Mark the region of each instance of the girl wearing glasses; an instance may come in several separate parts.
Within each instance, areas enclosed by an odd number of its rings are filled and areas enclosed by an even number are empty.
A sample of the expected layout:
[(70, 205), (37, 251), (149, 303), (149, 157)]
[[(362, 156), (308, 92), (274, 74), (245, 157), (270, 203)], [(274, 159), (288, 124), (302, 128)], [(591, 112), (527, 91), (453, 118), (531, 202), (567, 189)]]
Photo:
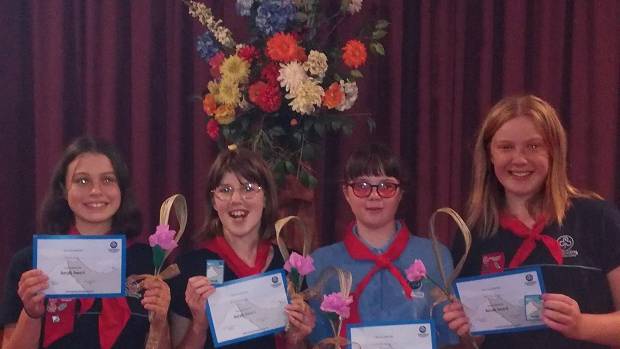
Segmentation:
[[(486, 336), (483, 348), (537, 348), (544, 345), (550, 348), (605, 348), (610, 345), (620, 345), (620, 248), (620, 214), (614, 206), (600, 199), (597, 195), (578, 190), (569, 183), (567, 176), (567, 148), (565, 132), (553, 107), (538, 97), (527, 95), (504, 98), (491, 109), (481, 127), (474, 149), (473, 184), (469, 199), (467, 215), (468, 225), (473, 228), (474, 242), (463, 271), (464, 276), (494, 273), (524, 265), (541, 264), (548, 293), (543, 295), (541, 316), (548, 329), (543, 330)], [(466, 335), (471, 329), (461, 303), (455, 302), (445, 307), (444, 318), (459, 335)]]
[[(40, 270), (32, 269), (32, 248), (28, 247), (15, 254), (12, 260), (0, 310), (0, 324), (4, 329), (2, 348), (105, 348), (139, 348), (144, 346), (149, 327), (148, 311), (152, 313), (153, 324), (167, 333), (167, 313), (170, 300), (170, 290), (165, 282), (155, 279), (145, 280), (142, 285), (145, 290), (142, 300), (132, 297), (76, 299), (54, 298), (45, 298), (43, 291), (48, 288), (49, 278)], [(117, 150), (106, 142), (88, 137), (80, 137), (68, 146), (56, 167), (41, 212), (41, 225), (45, 234), (98, 235), (110, 233), (123, 233), (127, 238), (127, 275), (151, 273), (153, 269), (151, 248), (147, 245), (133, 242), (140, 233), (140, 214), (135, 205), (130, 188), (130, 178), (128, 169)], [(170, 344), (168, 337), (160, 342), (160, 348), (168, 348)]]
[[(174, 279), (172, 285), (172, 329), (173, 343), (176, 348), (213, 348), (213, 343), (210, 337), (209, 325), (205, 310), (208, 297), (216, 291), (214, 285), (206, 276), (206, 262), (211, 261), (224, 261), (223, 276), (220, 281), (227, 281), (282, 268), (284, 264), (282, 257), (271, 241), (274, 236), (274, 224), (276, 219), (277, 201), (276, 187), (271, 173), (267, 165), (259, 155), (247, 150), (235, 148), (221, 152), (211, 167), (207, 177), (206, 216), (204, 226), (194, 237), (198, 249), (176, 259), (182, 274)], [(311, 309), (298, 302), (286, 306), (290, 328), (283, 337), (277, 338), (273, 335), (262, 337), (223, 347), (226, 348), (275, 348), (277, 344), (290, 348), (304, 345), (303, 340), (311, 331), (314, 325), (314, 315)]]
[[(353, 280), (352, 287), (353, 302), (350, 316), (343, 327), (341, 334), (346, 337), (346, 325), (372, 321), (402, 321), (434, 318), (438, 324), (440, 345), (458, 342), (458, 338), (447, 329), (441, 317), (441, 309), (432, 309), (433, 300), (430, 293), (431, 285), (421, 283), (409, 284), (405, 277), (405, 271), (415, 259), (422, 259), (431, 278), (439, 281), (439, 273), (434, 259), (430, 240), (412, 235), (403, 221), (394, 219), (403, 194), (403, 174), (398, 159), (384, 145), (372, 144), (355, 152), (347, 160), (342, 191), (355, 217), (344, 233), (344, 241), (317, 249), (313, 254), (316, 271), (307, 276), (309, 287), (316, 285), (323, 270), (331, 266), (351, 271)], [(318, 308), (318, 302), (312, 302), (317, 314), (317, 324), (310, 338), (316, 342), (333, 335), (328, 319)], [(451, 269), (453, 264), (449, 251), (442, 245), (443, 264)], [(336, 290), (323, 290), (327, 294)]]

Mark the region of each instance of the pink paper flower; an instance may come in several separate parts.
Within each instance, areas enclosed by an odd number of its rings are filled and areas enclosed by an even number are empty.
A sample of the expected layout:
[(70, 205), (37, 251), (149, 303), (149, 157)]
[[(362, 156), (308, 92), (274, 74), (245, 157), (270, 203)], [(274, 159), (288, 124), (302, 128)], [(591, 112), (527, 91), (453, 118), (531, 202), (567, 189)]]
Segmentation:
[(350, 296), (345, 298), (341, 292), (336, 292), (328, 295), (323, 295), (323, 301), (321, 302), (320, 309), (325, 312), (332, 312), (338, 314), (341, 318), (345, 319), (350, 316), (350, 303), (351, 305), (354, 299)]
[(168, 251), (173, 249), (177, 247), (177, 243), (174, 239), (176, 232), (169, 229), (169, 225), (158, 225), (154, 234), (150, 235), (148, 239), (150, 247), (160, 246), (164, 250)]
[(313, 258), (310, 256), (304, 257), (296, 252), (292, 252), (288, 259), (285, 263), (284, 268), (287, 272), (291, 272), (292, 267), (293, 269), (294, 267), (301, 276), (305, 276), (315, 270), (313, 263)]
[(426, 269), (424, 263), (419, 259), (415, 259), (413, 263), (405, 270), (407, 279), (410, 281), (415, 282), (419, 281), (426, 277)]

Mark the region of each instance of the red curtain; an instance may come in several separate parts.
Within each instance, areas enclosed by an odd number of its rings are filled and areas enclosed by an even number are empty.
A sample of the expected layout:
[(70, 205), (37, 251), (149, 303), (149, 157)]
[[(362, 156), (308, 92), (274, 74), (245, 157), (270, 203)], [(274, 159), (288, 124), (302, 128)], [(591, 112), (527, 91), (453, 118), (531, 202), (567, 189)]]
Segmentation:
[[(359, 101), (353, 112), (371, 114), (378, 126), (371, 134), (362, 115), (352, 137), (330, 136), (325, 141), (326, 150), (316, 166), (321, 184), (315, 191), (315, 224), (320, 243), (339, 241), (341, 228), (352, 218), (339, 187), (343, 164), (352, 148), (369, 141), (384, 141), (402, 157), (411, 179), (401, 210), (413, 232), (426, 236), (429, 215), (439, 207), (450, 206), (462, 212), (470, 182), (471, 152), (475, 131), (486, 110), (504, 95), (527, 92), (537, 94), (557, 107), (569, 132), (570, 177), (577, 186), (597, 191), (613, 202), (620, 202), (620, 155), (616, 149), (619, 117), (620, 41), (620, 1), (539, 1), (365, 0), (363, 11), (346, 22), (336, 36), (344, 37), (376, 17), (390, 20), (390, 34), (384, 39), (387, 57), (372, 57), (362, 72)], [(4, 243), (0, 245), (0, 274), (4, 274), (13, 251), (28, 244), (36, 229), (35, 218), (53, 167), (65, 145), (77, 136), (86, 133), (110, 139), (124, 151), (133, 174), (134, 188), (145, 219), (145, 231), (157, 224), (159, 203), (171, 193), (183, 193), (188, 199), (190, 214), (190, 232), (202, 222), (206, 172), (218, 149), (207, 137), (200, 104), (191, 99), (209, 81), (208, 68), (195, 52), (194, 40), (203, 30), (188, 14), (182, 1), (118, 0), (103, 1), (93, 0), (2, 1), (0, 15), (2, 19), (0, 69), (3, 78), (0, 87), (0, 157), (4, 164), (0, 177), (0, 224)], [(242, 42), (246, 32), (234, 10), (234, 1), (205, 1)], [(443, 221), (442, 240), (449, 244), (454, 228)]]

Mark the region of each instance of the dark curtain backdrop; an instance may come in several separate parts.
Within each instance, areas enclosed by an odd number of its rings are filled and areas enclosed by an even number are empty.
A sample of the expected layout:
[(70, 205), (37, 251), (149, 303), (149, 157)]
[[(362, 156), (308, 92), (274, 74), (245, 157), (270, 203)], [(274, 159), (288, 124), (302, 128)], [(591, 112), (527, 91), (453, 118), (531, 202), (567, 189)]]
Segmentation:
[[(439, 207), (450, 206), (462, 212), (470, 182), (471, 152), (475, 131), (486, 110), (503, 95), (527, 92), (537, 94), (556, 106), (569, 133), (570, 177), (577, 186), (594, 190), (616, 203), (620, 202), (620, 154), (618, 150), (620, 55), (620, 1), (519, 1), (365, 0), (363, 12), (347, 20), (336, 35), (344, 38), (375, 17), (386, 18), (392, 23), (385, 41), (386, 58), (372, 57), (362, 71), (365, 77), (360, 83), (360, 99), (353, 112), (372, 114), (378, 126), (372, 135), (361, 116), (352, 137), (331, 136), (325, 140), (326, 149), (316, 167), (320, 180), (313, 206), (319, 244), (339, 240), (339, 232), (351, 217), (338, 185), (344, 160), (353, 148), (370, 140), (387, 142), (403, 159), (411, 180), (401, 211), (414, 233), (426, 235), (429, 215)], [(86, 133), (109, 139), (122, 148), (133, 174), (134, 188), (145, 219), (145, 232), (157, 224), (159, 204), (171, 193), (182, 193), (188, 198), (190, 217), (189, 233), (203, 220), (204, 178), (218, 150), (206, 135), (201, 105), (191, 100), (192, 95), (202, 90), (208, 80), (208, 66), (195, 54), (194, 39), (203, 29), (188, 14), (182, 1), (120, 0), (54, 0), (0, 1), (0, 75), (0, 156), (2, 160), (0, 214), (1, 237), (0, 274), (4, 274), (13, 251), (29, 244), (36, 229), (36, 215), (53, 167), (65, 145), (77, 136)], [(245, 28), (234, 11), (234, 0), (206, 1), (242, 42)], [(450, 245), (454, 228), (443, 219), (442, 240)]]

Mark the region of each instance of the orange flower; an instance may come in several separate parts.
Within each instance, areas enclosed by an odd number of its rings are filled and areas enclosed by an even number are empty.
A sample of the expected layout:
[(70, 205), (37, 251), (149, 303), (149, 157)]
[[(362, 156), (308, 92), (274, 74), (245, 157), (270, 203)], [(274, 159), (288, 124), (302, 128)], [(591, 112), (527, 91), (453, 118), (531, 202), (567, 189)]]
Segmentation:
[(271, 59), (275, 61), (285, 62), (289, 62), (298, 59), (300, 46), (299, 48), (298, 44), (293, 35), (289, 34), (280, 33), (276, 33), (267, 41), (266, 52), (267, 56)]
[(348, 67), (356, 69), (365, 63), (367, 58), (367, 54), (366, 49), (363, 43), (357, 40), (349, 40), (343, 48), (343, 53), (342, 57), (344, 62)]
[(323, 99), (323, 105), (330, 109), (334, 109), (342, 103), (345, 97), (343, 89), (339, 83), (333, 82), (325, 92)]
[(211, 94), (209, 93), (204, 97), (203, 102), (203, 109), (205, 113), (209, 116), (213, 116), (217, 108), (215, 97)]

